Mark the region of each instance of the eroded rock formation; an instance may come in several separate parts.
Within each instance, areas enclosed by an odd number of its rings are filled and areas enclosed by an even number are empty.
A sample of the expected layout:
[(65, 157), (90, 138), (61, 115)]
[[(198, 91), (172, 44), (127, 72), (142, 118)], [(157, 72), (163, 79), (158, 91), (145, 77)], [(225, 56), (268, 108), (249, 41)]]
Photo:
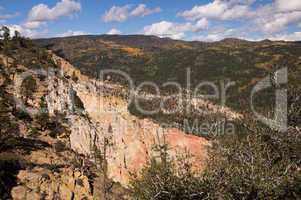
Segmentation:
[[(107, 169), (108, 177), (115, 181), (127, 186), (131, 172), (138, 172), (154, 154), (153, 146), (164, 143), (168, 145), (170, 155), (175, 157), (180, 154), (189, 153), (195, 170), (200, 171), (204, 168), (207, 156), (207, 149), (210, 144), (206, 139), (196, 136), (188, 135), (177, 129), (165, 128), (149, 119), (141, 119), (129, 113), (128, 108), (128, 104), (123, 98), (116, 95), (105, 94), (103, 91), (108, 90), (104, 84), (88, 78), (80, 74), (80, 72), (67, 62), (59, 57), (55, 57), (56, 62), (60, 64), (62, 70), (61, 75), (63, 75), (61, 79), (57, 79), (57, 77), (50, 78), (50, 91), (47, 97), (48, 109), (52, 115), (56, 112), (65, 112), (70, 122), (71, 133), (70, 138), (71, 147), (77, 152), (89, 156), (93, 155), (93, 147), (97, 147), (100, 151), (104, 149), (104, 145), (109, 141), (106, 150)], [(84, 107), (84, 110), (74, 111), (71, 99), (74, 94), (80, 99)], [(70, 79), (66, 79), (66, 76), (70, 77), (75, 76), (77, 81)]]

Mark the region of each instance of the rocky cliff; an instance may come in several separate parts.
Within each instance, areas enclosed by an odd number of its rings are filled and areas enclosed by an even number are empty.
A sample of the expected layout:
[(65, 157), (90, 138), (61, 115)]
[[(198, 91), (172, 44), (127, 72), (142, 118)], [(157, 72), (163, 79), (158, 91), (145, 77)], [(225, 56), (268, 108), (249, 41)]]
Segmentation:
[(46, 113), (40, 112), (44, 109), (48, 110), (44, 99), (47, 96), (49, 87), (41, 69), (37, 70), (21, 64), (17, 64), (15, 59), (1, 55), (0, 60), (0, 119), (1, 119), (0, 132), (0, 199), (7, 199), (93, 199), (93, 186), (87, 172), (81, 165), (83, 158), (69, 148), (69, 136), (70, 132), (67, 121), (58, 120), (57, 116), (50, 118)]
[[(65, 112), (70, 124), (71, 133), (70, 138), (71, 148), (81, 154), (92, 157), (94, 155), (95, 147), (99, 150), (101, 154), (106, 154), (108, 178), (127, 186), (129, 179), (130, 173), (137, 172), (141, 169), (154, 154), (153, 148), (157, 145), (164, 144), (168, 145), (170, 155), (175, 157), (184, 153), (190, 154), (194, 169), (200, 171), (204, 168), (207, 156), (207, 148), (210, 144), (206, 139), (199, 137), (186, 134), (178, 129), (161, 127), (160, 125), (148, 119), (141, 119), (131, 114), (128, 110), (128, 104), (124, 98), (113, 94), (125, 90), (122, 86), (108, 84), (86, 77), (66, 61), (54, 55), (55, 62), (59, 65), (62, 70), (59, 79), (55, 76), (49, 79), (50, 91), (46, 98), (49, 112), (52, 115), (58, 112)], [(83, 109), (74, 111), (72, 103), (75, 94), (83, 104)], [(65, 77), (74, 77), (69, 79)], [(101, 152), (105, 149), (106, 152)]]
[[(150, 118), (136, 116), (129, 111), (129, 103), (126, 98), (129, 92), (126, 87), (109, 81), (100, 81), (84, 75), (67, 61), (50, 52), (46, 52), (47, 62), (36, 58), (27, 63), (19, 63), (18, 58), (1, 55), (1, 86), (4, 93), (11, 96), (6, 100), (10, 102), (11, 114), (9, 120), (17, 123), (16, 131), (18, 132), (15, 139), (19, 142), (23, 138), (37, 142), (38, 148), (34, 142), (32, 149), (28, 152), (23, 153), (0, 149), (1, 156), (7, 157), (6, 154), (21, 156), (26, 164), (19, 166), (16, 172), (16, 186), (12, 185), (11, 197), (15, 199), (38, 199), (42, 198), (51, 199), (58, 197), (62, 199), (90, 199), (98, 193), (100, 200), (104, 190), (102, 186), (109, 182), (115, 192), (110, 199), (124, 199), (131, 175), (139, 172), (148, 162), (152, 158), (158, 154), (156, 147), (167, 146), (169, 155), (177, 161), (186, 155), (196, 173), (201, 173), (205, 167), (208, 154), (208, 148), (212, 145), (207, 139), (186, 133), (182, 130), (172, 126), (168, 127)], [(205, 110), (204, 115), (221, 115), (231, 119), (240, 119), (241, 115), (228, 109), (206, 101), (194, 101), (188, 102), (195, 106), (200, 106)], [(6, 140), (10, 140), (11, 134), (3, 138), (3, 146), (8, 145)], [(143, 94), (146, 99), (158, 98), (148, 94)], [(179, 111), (178, 115), (182, 118), (185, 114)], [(21, 149), (28, 148), (26, 142)]]

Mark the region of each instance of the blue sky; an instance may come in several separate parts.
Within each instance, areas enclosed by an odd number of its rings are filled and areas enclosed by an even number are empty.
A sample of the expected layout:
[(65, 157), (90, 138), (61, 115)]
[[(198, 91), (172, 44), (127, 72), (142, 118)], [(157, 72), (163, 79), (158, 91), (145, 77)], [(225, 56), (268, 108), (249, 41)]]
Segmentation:
[(0, 24), (8, 26), (13, 30), (17, 30), (26, 36), (35, 38), (65, 36), (87, 34), (137, 34), (156, 35), (160, 37), (169, 37), (174, 39), (214, 41), (229, 37), (234, 37), (251, 40), (259, 40), (267, 38), (277, 40), (301, 40), (301, 0), (163, 0), (148, 0), (74, 0), (0, 0)]

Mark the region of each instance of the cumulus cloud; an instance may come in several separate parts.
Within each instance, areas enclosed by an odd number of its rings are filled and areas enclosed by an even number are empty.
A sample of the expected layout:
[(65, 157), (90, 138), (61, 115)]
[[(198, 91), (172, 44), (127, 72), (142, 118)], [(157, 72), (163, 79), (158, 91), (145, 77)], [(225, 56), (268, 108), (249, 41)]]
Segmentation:
[[(81, 9), (81, 4), (75, 0), (60, 0), (55, 6), (51, 8), (44, 4), (39, 4), (35, 6), (29, 11), (27, 19), (24, 23), (20, 24), (8, 25), (7, 26), (13, 34), (15, 30), (16, 31), (20, 32), (23, 36), (27, 37), (34, 38), (48, 37), (48, 30), (43, 26), (46, 26), (48, 21), (52, 21), (64, 16), (71, 16), (80, 11)], [(69, 31), (59, 35), (62, 36), (81, 35), (87, 33), (80, 31)], [(8, 16), (2, 18), (8, 18)], [(1, 20), (1, 16), (0, 19)]]
[(301, 12), (290, 12), (288, 13), (278, 13), (270, 16), (266, 18), (260, 19), (261, 23), (258, 23), (262, 25), (263, 26), (261, 26), (264, 32), (270, 33), (274, 33), (280, 31), (284, 29), (289, 25), (291, 24), (298, 23), (301, 19)]
[(46, 25), (46, 22), (32, 21), (28, 21), (24, 23), (23, 26), (28, 29), (35, 29), (39, 28), (44, 25)]
[(123, 33), (119, 30), (114, 28), (112, 29), (108, 32), (106, 33), (109, 35), (119, 35)]
[(78, 2), (74, 0), (60, 0), (62, 1), (57, 2), (55, 6), (51, 8), (47, 5), (43, 4), (39, 4), (35, 6), (29, 11), (27, 19), (23, 24), (19, 25), (14, 25), (17, 26), (21, 30), (20, 32), (29, 37), (37, 37), (44, 36), (47, 31), (46, 29), (42, 30), (43, 27), (46, 26), (48, 21), (50, 21), (58, 19), (61, 17), (66, 16), (71, 16), (80, 11), (81, 9), (81, 4)]
[(236, 29), (227, 29), (223, 27), (217, 27), (207, 32), (205, 33), (207, 34), (203, 34), (196, 36), (192, 37), (192, 40), (206, 41), (210, 42), (219, 41), (225, 38), (227, 38), (238, 37), (240, 30)]
[(63, 16), (70, 16), (80, 11), (81, 9), (81, 5), (79, 2), (71, 0), (61, 0), (61, 1), (57, 3), (54, 7), (50, 8), (49, 9), (48, 5), (43, 4), (39, 4), (33, 7), (29, 13), (28, 17), (28, 21), (36, 21), (40, 22), (47, 21), (55, 20)]
[(161, 8), (159, 7), (152, 9), (147, 8), (145, 4), (139, 4), (135, 9), (131, 11), (131, 16), (144, 16), (149, 15), (155, 13), (161, 12)]
[(84, 35), (88, 35), (89, 33), (82, 31), (76, 31), (68, 30), (67, 32), (63, 33), (57, 35), (57, 37), (64, 37), (75, 36)]
[(168, 37), (174, 39), (180, 39), (184, 37), (185, 35), (184, 31), (185, 27), (184, 26), (186, 25), (177, 25), (171, 22), (166, 21), (162, 21), (158, 23), (157, 23), (144, 27), (144, 34), (149, 35), (155, 35), (161, 37)]
[(301, 32), (292, 32), (294, 33), (284, 34), (278, 34), (269, 38), (271, 40), (277, 40), (292, 41), (301, 41)]
[(213, 19), (226, 20), (240, 19), (245, 17), (249, 17), (253, 14), (252, 13), (249, 8), (250, 1), (245, 1), (245, 2), (236, 0), (228, 1), (214, 0), (213, 2), (203, 5), (199, 5), (195, 6), (190, 10), (188, 10), (178, 13), (178, 15), (183, 17), (188, 20), (197, 20), (203, 18)]
[(196, 22), (196, 24), (190, 29), (194, 32), (198, 32), (208, 28), (209, 24), (208, 20), (205, 18), (203, 18), (199, 20)]
[(21, 33), (21, 35), (26, 36), (24, 37), (35, 38), (39, 38), (46, 37), (48, 33), (48, 31), (46, 29), (42, 31), (39, 31), (28, 29), (20, 25), (6, 25), (10, 30), (10, 34), (13, 35), (14, 35), (14, 32), (17, 31)]
[[(241, 31), (250, 35), (261, 35), (264, 37), (276, 35), (279, 37), (279, 33), (281, 33), (289, 27), (300, 27), (301, 15), (301, 0), (276, 0), (269, 3), (253, 5), (256, 0), (214, 0), (205, 4), (196, 5), (191, 9), (183, 11), (177, 14), (188, 21), (194, 21), (202, 19), (213, 20), (217, 24), (223, 23), (227, 20), (230, 21), (243, 19), (240, 26)], [(229, 35), (225, 33), (216, 33), (208, 32), (208, 35), (198, 35), (195, 36), (207, 40), (218, 40)], [(229, 30), (238, 28), (233, 26), (232, 26)], [(241, 34), (237, 35), (241, 37)], [(289, 36), (287, 35), (282, 35), (283, 36)]]
[(128, 19), (129, 15), (130, 5), (126, 5), (121, 7), (115, 6), (114, 6), (108, 11), (106, 11), (102, 18), (103, 18), (103, 21), (107, 22), (116, 21), (118, 22), (122, 22)]
[[(269, 34), (281, 32), (289, 26), (292, 25), (297, 27), (301, 20), (301, 12), (298, 7), (286, 7), (282, 6), (283, 2), (283, 0), (278, 0), (274, 3), (268, 4), (264, 6), (260, 7), (255, 10), (256, 14), (254, 18), (253, 19), (254, 26), (259, 28), (258, 30)], [(289, 6), (290, 2), (294, 2), (294, 0), (290, 1), (287, 2)]]
[(185, 33), (188, 32), (198, 32), (200, 31), (208, 28), (208, 21), (205, 19), (200, 19), (196, 24), (188, 23), (175, 23), (167, 21), (163, 21), (144, 27), (144, 34), (149, 35), (155, 35), (161, 37), (168, 37), (174, 39), (181, 39), (185, 37)]
[(138, 6), (134, 8), (130, 5), (120, 6), (122, 7), (117, 6), (113, 6), (110, 10), (106, 11), (102, 18), (104, 22), (112, 22), (114, 21), (119, 22), (123, 22), (127, 20), (128, 18), (133, 17), (142, 17), (153, 14), (153, 13), (157, 13), (161, 11), (161, 8), (158, 7), (153, 9), (147, 8), (148, 7), (144, 4), (139, 4)]
[(276, 0), (275, 4), (279, 11), (283, 11), (287, 12), (288, 11), (301, 11), (301, 1), (299, 0)]
[(271, 34), (278, 33), (284, 30), (289, 26), (295, 26), (297, 27), (301, 20), (301, 1), (297, 0), (297, 1), (293, 0), (287, 1), (281, 0), (277, 0), (273, 3), (267, 4), (256, 9), (255, 9), (254, 13), (256, 13), (252, 19), (255, 28), (264, 33)]

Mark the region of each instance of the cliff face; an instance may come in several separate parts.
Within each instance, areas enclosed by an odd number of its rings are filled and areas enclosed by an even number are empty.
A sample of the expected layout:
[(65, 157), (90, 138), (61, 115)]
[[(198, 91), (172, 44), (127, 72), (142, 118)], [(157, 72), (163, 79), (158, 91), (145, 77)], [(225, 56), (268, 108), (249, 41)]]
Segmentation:
[[(70, 123), (70, 128), (71, 132), (70, 139), (71, 148), (77, 152), (92, 157), (96, 150), (106, 157), (108, 178), (127, 186), (129, 179), (130, 173), (138, 172), (156, 152), (153, 149), (156, 145), (165, 144), (169, 147), (169, 154), (174, 157), (183, 154), (189, 154), (195, 170), (200, 172), (204, 168), (207, 156), (207, 148), (210, 144), (206, 139), (196, 136), (188, 135), (177, 129), (160, 127), (160, 125), (148, 119), (141, 119), (129, 113), (127, 101), (117, 95), (112, 95), (114, 90), (122, 90), (121, 86), (113, 85), (108, 85), (92, 79), (80, 74), (80, 72), (67, 62), (59, 57), (54, 56), (55, 61), (61, 66), (61, 73), (62, 77), (58, 79), (55, 75), (51, 78), (49, 83), (50, 87), (49, 93), (46, 98), (49, 112), (53, 116), (56, 112), (66, 113), (66, 117)], [(74, 111), (72, 101), (75, 96), (81, 100), (84, 109)], [(74, 77), (69, 79), (65, 77)], [(110, 91), (108, 94), (104, 91)]]
[[(170, 156), (176, 160), (177, 166), (181, 167), (183, 156), (187, 155), (185, 161), (190, 162), (195, 172), (201, 173), (206, 164), (208, 150), (211, 144), (207, 139), (187, 134), (178, 128), (165, 127), (157, 121), (146, 117), (141, 118), (129, 111), (130, 106), (126, 99), (128, 92), (125, 87), (107, 81), (103, 82), (87, 77), (65, 60), (49, 52), (53, 67), (43, 66), (37, 68), (23, 64), (16, 64), (17, 59), (1, 57), (3, 68), (0, 75), (1, 95), (6, 98), (11, 104), (9, 111), (4, 111), (10, 115), (5, 117), (11, 122), (17, 122), (16, 135), (12, 137), (12, 130), (7, 130), (8, 135), (3, 138), (0, 144), (0, 160), (7, 157), (7, 151), (12, 157), (18, 155), (26, 162), (24, 167), (20, 166), (16, 172), (16, 184), (11, 187), (11, 197), (17, 199), (27, 198), (34, 199), (39, 199), (45, 196), (49, 199), (59, 197), (63, 199), (82, 198), (92, 199), (97, 192), (99, 197), (104, 193), (99, 186), (104, 184), (106, 179), (122, 185), (113, 185), (117, 192), (110, 199), (126, 199), (126, 189), (129, 185), (130, 175), (138, 172), (147, 164), (149, 160), (160, 153), (154, 147), (166, 145)], [(192, 100), (191, 104), (205, 108), (204, 115), (212, 114), (225, 116), (230, 119), (236, 119), (242, 116), (229, 109), (217, 106), (209, 102)], [(18, 150), (7, 149), (7, 143), (14, 142), (18, 144), (24, 140), (19, 150), (31, 149), (21, 154)], [(27, 111), (31, 111), (28, 116), (20, 112), (22, 105), (27, 107)], [(24, 82), (26, 76), (30, 78), (24, 92), (21, 86)], [(47, 116), (36, 111), (41, 111), (42, 107), (47, 110)], [(152, 95), (144, 94), (146, 98), (152, 98)], [(179, 113), (182, 118), (186, 113)], [(96, 176), (90, 173), (99, 172)], [(11, 97), (7, 98), (8, 93)]]
[[(68, 123), (62, 120), (58, 121), (54, 118), (52, 119), (36, 112), (45, 107), (45, 97), (51, 94), (50, 90), (53, 85), (49, 85), (41, 69), (34, 69), (21, 64), (17, 64), (15, 59), (0, 55), (0, 117), (1, 121), (0, 128), (0, 199), (30, 199), (34, 200), (43, 199), (93, 199), (92, 189), (89, 178), (81, 165), (82, 158), (69, 148), (69, 132)], [(21, 109), (22, 105), (27, 107), (27, 112)], [(63, 95), (65, 91), (57, 91)]]

